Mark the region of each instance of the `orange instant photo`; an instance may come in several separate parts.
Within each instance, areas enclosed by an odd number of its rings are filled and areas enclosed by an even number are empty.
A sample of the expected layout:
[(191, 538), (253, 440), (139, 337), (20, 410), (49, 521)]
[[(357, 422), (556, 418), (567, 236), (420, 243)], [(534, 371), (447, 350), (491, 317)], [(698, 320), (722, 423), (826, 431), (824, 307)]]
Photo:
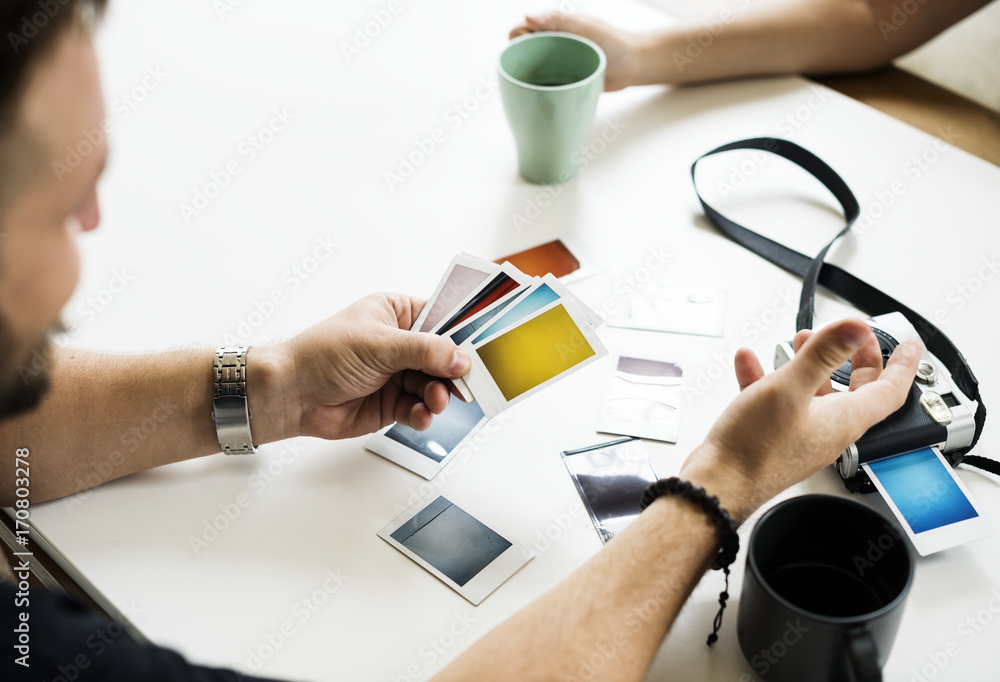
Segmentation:
[(560, 278), (581, 268), (579, 260), (575, 257), (561, 240), (555, 240), (497, 260), (496, 263), (501, 264), (506, 261), (512, 264), (528, 276), (536, 276), (541, 277), (550, 273), (555, 277)]

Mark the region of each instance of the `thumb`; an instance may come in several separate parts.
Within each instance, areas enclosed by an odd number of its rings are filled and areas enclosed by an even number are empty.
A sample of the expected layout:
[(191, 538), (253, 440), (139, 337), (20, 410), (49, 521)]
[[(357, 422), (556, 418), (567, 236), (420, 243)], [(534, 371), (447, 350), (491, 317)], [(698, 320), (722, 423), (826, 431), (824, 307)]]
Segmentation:
[(788, 366), (791, 379), (802, 392), (812, 395), (826, 382), (830, 381), (830, 375), (858, 350), (872, 334), (870, 327), (861, 319), (847, 319), (830, 324), (817, 332), (805, 341), (793, 360)]
[(742, 348), (736, 352), (734, 363), (736, 376), (740, 391), (742, 391), (755, 382), (764, 377), (765, 373), (758, 359), (754, 353), (746, 348)]
[(444, 378), (452, 378), (462, 376), (468, 372), (471, 362), (468, 354), (461, 350), (450, 340), (434, 334), (399, 330), (392, 330), (386, 356), (382, 358), (392, 372), (409, 369)]

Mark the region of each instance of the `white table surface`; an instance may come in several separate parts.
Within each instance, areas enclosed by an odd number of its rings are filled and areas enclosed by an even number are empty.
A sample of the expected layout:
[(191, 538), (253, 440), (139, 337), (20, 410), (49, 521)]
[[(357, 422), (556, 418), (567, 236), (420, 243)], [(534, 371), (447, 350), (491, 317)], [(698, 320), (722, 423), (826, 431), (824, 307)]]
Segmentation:
[[(799, 282), (717, 235), (702, 217), (688, 178), (689, 164), (701, 152), (742, 137), (781, 134), (811, 149), (842, 173), (866, 208), (895, 183), (898, 195), (869, 228), (837, 247), (832, 259), (930, 316), (944, 310), (944, 328), (961, 347), (981, 380), (987, 405), (1000, 406), (1000, 374), (994, 365), (1000, 285), (996, 279), (965, 284), (978, 292), (966, 301), (956, 291), (1000, 252), (1000, 169), (826, 89), (796, 78), (778, 78), (683, 89), (641, 88), (602, 97), (593, 131), (615, 139), (556, 197), (517, 178), (513, 144), (495, 90), (487, 86), (508, 32), (530, 3), (400, 2), (387, 25), (349, 62), (340, 47), (388, 3), (242, 2), (220, 20), (212, 3), (190, 0), (155, 4), (118, 0), (99, 35), (108, 105), (138, 86), (149, 67), (167, 74), (126, 116), (119, 100), (111, 166), (102, 185), (104, 226), (81, 240), (85, 269), (65, 318), (77, 326), (68, 343), (123, 352), (215, 346), (276, 289), (285, 300), (245, 338), (255, 344), (288, 336), (375, 289), (428, 295), (453, 254), (464, 250), (490, 259), (561, 236), (576, 237), (600, 255), (609, 270), (572, 288), (594, 308), (620, 303), (634, 279), (729, 290), (725, 339), (604, 329), (609, 347), (656, 347), (686, 363), (689, 384), (704, 390), (686, 405), (678, 444), (646, 443), (659, 474), (672, 475), (736, 391), (727, 352), (746, 344), (769, 362), (775, 345), (792, 334)], [(365, 439), (331, 442), (305, 439), (265, 446), (255, 458), (214, 457), (168, 466), (31, 510), (37, 528), (114, 608), (123, 609), (145, 636), (201, 662), (251, 670), (250, 656), (285, 626), (286, 639), (256, 673), (295, 679), (380, 680), (425, 679), (497, 624), (562, 579), (601, 547), (588, 518), (558, 527), (579, 498), (558, 456), (560, 450), (605, 440), (593, 430), (611, 364), (606, 358), (504, 414), (474, 448), (430, 483), (362, 449)], [(990, 593), (1000, 585), (1000, 540), (997, 536), (921, 560), (885, 679), (982, 680), (993, 674), (1000, 624)], [(476, 609), (376, 536), (376, 532), (421, 493), (438, 489), (501, 532), (536, 549), (538, 556)], [(753, 172), (745, 190), (715, 201), (734, 217), (811, 253), (841, 225), (835, 203), (815, 184), (774, 158)], [(723, 577), (713, 572), (699, 585), (653, 665), (648, 679), (753, 680), (734, 633), (745, 551), (736, 562), (721, 640), (711, 651), (704, 646)], [(185, 223), (178, 206), (234, 159), (244, 168), (201, 215)], [(668, 20), (642, 5), (594, 1), (578, 7), (635, 28)], [(210, 546), (196, 555), (189, 540), (243, 493), (251, 503)], [(242, 141), (268, 123), (276, 107), (295, 117), (251, 163), (238, 151)], [(393, 191), (384, 176), (437, 129), (443, 142)], [(959, 473), (995, 524), (1000, 523), (998, 482), (962, 467)], [(322, 588), (329, 571), (348, 578), (306, 621), (301, 601)], [(828, 469), (790, 491), (845, 494), (838, 477)], [(738, 169), (745, 156), (706, 161), (705, 188)], [(302, 279), (292, 268), (308, 268), (319, 239), (336, 242), (335, 254)], [(976, 453), (1000, 458), (1000, 432), (990, 425)], [(851, 312), (823, 295), (816, 313), (822, 322)], [(951, 641), (959, 652), (941, 671), (929, 661)], [(533, 202), (544, 207), (525, 229), (512, 224)], [(121, 269), (130, 281), (119, 294), (101, 292)], [(84, 314), (88, 295), (104, 302), (100, 313)], [(915, 155), (934, 160), (921, 170), (911, 160)]]

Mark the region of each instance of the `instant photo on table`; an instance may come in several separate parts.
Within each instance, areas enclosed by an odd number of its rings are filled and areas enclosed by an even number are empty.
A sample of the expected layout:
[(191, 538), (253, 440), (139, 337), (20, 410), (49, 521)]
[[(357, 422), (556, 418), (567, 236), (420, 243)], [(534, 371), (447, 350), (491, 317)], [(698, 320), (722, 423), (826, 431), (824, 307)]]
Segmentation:
[(677, 442), (684, 396), (682, 387), (683, 369), (679, 363), (667, 361), (647, 354), (623, 353), (615, 357), (614, 369), (608, 383), (597, 425), (597, 432), (640, 437), (672, 443)]
[(608, 317), (608, 326), (663, 332), (722, 337), (725, 331), (727, 293), (723, 290), (691, 288), (650, 283), (634, 291), (625, 304)]
[(995, 530), (983, 514), (964, 484), (935, 446), (862, 464), (864, 469), (896, 517), (919, 554), (925, 556), (993, 534)]
[(644, 490), (657, 478), (646, 452), (637, 438), (623, 438), (601, 444), (562, 452), (561, 457), (578, 491), (602, 542), (606, 543), (614, 537), (636, 519), (641, 511), (640, 503)]
[(535, 556), (526, 546), (507, 539), (444, 496), (434, 493), (419, 501), (379, 531), (377, 535), (408, 557), (476, 606)]
[(575, 282), (600, 272), (597, 262), (590, 252), (577, 241), (569, 238), (561, 238), (494, 260), (498, 264), (508, 261), (527, 275), (542, 277), (547, 274), (551, 274), (566, 284)]

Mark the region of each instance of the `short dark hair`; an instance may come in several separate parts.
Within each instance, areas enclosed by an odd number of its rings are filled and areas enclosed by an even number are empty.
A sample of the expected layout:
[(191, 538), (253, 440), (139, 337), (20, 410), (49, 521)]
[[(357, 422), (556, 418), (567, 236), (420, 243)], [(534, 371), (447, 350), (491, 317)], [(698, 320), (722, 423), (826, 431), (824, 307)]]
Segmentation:
[(69, 28), (90, 24), (103, 14), (107, 0), (0, 0), (0, 171), (7, 170), (0, 178), (0, 211), (12, 177), (18, 177), (18, 172), (11, 173), (11, 166), (18, 165), (11, 148), (15, 136), (21, 100), (35, 67), (53, 48), (62, 34)]
[(107, 0), (3, 0), (0, 10), (0, 34), (2, 41), (0, 48), (0, 112), (0, 122), (9, 123), (11, 110), (16, 110), (20, 96), (26, 86), (31, 70), (52, 47), (65, 29), (91, 17), (99, 16), (104, 9)]

